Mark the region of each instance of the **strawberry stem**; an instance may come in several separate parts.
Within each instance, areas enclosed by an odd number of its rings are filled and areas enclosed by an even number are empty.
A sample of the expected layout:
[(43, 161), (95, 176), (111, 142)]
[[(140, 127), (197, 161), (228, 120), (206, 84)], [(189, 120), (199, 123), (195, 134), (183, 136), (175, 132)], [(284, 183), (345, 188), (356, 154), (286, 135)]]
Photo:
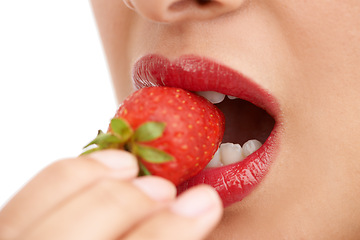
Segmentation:
[(144, 143), (153, 141), (161, 137), (165, 130), (166, 124), (162, 122), (158, 122), (150, 121), (142, 124), (134, 131), (126, 120), (121, 118), (112, 118), (110, 125), (110, 131), (105, 133), (99, 130), (96, 138), (84, 147), (85, 149), (93, 145), (97, 146), (84, 151), (81, 155), (89, 154), (93, 152), (105, 149), (122, 149), (132, 153), (137, 157), (140, 170), (139, 174), (140, 176), (151, 175), (150, 171), (145, 166), (141, 161), (145, 161), (150, 163), (157, 164), (175, 160), (173, 156), (159, 149), (145, 145)]
[(140, 170), (139, 172), (139, 176), (148, 176), (152, 175), (149, 171), (141, 161), (138, 161)]

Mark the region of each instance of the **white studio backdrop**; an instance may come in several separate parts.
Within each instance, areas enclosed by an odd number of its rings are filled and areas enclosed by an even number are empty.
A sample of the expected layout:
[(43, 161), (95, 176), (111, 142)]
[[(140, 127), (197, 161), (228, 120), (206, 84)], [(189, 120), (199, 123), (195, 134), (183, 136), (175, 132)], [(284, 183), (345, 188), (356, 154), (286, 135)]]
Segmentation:
[(106, 130), (108, 122), (115, 112), (117, 105), (100, 40), (89, 1), (79, 0), (65, 0), (61, 1), (45, 0), (0, 0), (0, 127), (0, 208), (28, 181), (43, 168), (56, 160), (77, 155), (81, 152), (83, 146), (96, 135), (98, 129)]

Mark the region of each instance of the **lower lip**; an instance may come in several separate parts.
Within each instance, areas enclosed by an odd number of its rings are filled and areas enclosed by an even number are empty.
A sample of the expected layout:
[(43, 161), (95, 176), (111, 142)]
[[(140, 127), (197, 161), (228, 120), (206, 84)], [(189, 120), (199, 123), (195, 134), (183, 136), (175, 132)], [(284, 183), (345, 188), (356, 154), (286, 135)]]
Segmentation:
[(149, 55), (140, 59), (135, 65), (133, 75), (136, 88), (151, 86), (164, 86), (177, 87), (193, 91), (217, 91), (229, 95), (235, 96), (253, 103), (258, 106), (268, 111), (271, 116), (275, 117), (276, 123), (270, 135), (261, 148), (240, 162), (217, 168), (207, 168), (203, 170), (198, 174), (177, 187), (179, 194), (191, 187), (201, 184), (206, 184), (212, 186), (219, 194), (225, 207), (240, 201), (250, 194), (259, 184), (269, 170), (270, 166), (274, 159), (278, 149), (279, 141), (279, 108), (276, 100), (269, 94), (249, 79), (227, 67), (201, 57), (191, 56), (184, 56), (172, 62), (162, 56), (154, 55)]
[(250, 194), (259, 184), (269, 170), (272, 161), (275, 157), (276, 149), (278, 145), (277, 129), (279, 128), (275, 125), (274, 129), (264, 144), (255, 152), (242, 161), (240, 162), (225, 166), (216, 168), (206, 168), (200, 172), (200, 173), (186, 181), (177, 187), (178, 193), (179, 194), (191, 187), (201, 184), (206, 184), (212, 186), (218, 193), (222, 200), (224, 208), (232, 204), (240, 201)]

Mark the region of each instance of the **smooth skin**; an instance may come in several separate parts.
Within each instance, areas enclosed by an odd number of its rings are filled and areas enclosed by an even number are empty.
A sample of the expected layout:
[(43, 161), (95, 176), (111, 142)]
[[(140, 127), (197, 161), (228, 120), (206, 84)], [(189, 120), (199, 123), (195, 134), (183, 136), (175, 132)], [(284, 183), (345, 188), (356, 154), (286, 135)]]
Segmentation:
[(193, 0), (126, 0), (125, 4), (117, 0), (91, 0), (108, 60), (119, 102), (131, 91), (131, 68), (135, 61), (146, 54), (160, 54), (172, 60), (187, 53), (203, 56), (214, 60), (244, 74), (275, 96), (280, 104), (282, 127), (279, 153), (264, 181), (244, 200), (225, 209), (223, 219), (208, 239), (265, 239), (269, 240), (288, 239), (294, 240), (331, 239), (360, 239), (360, 120), (360, 0), (309, 1), (286, 0), (214, 0), (205, 5)]
[(200, 186), (175, 199), (176, 190), (173, 184), (168, 181), (158, 177), (141, 177), (137, 178), (138, 170), (137, 162), (133, 155), (119, 150), (104, 150), (82, 157), (61, 160), (49, 166), (40, 173), (19, 192), (5, 207), (0, 213), (0, 239), (38, 240), (53, 239), (78, 239), (96, 240), (119, 239), (125, 240), (142, 239), (195, 239), (201, 239), (208, 234), (220, 219), (222, 212), (221, 201), (215, 191), (207, 186)]
[[(185, 54), (195, 54), (213, 59), (248, 76), (278, 99), (280, 105), (282, 125), (281, 144), (278, 155), (264, 181), (245, 199), (225, 209), (223, 216), (220, 200), (212, 188), (201, 186), (191, 189), (185, 195), (175, 198), (175, 187), (165, 180), (153, 177), (147, 178), (136, 178), (138, 170), (134, 158), (121, 151), (107, 151), (84, 157), (62, 160), (52, 165), (35, 177), (0, 213), (0, 239), (200, 239), (295, 240), (360, 239), (360, 150), (359, 146), (360, 128), (360, 4), (359, 0), (310, 1), (288, 0), (213, 0), (206, 4), (200, 4), (194, 0), (91, 0), (118, 97), (120, 103), (133, 89), (131, 82), (131, 67), (138, 58), (149, 53), (157, 53), (173, 59)], [(114, 158), (124, 159), (120, 165)]]

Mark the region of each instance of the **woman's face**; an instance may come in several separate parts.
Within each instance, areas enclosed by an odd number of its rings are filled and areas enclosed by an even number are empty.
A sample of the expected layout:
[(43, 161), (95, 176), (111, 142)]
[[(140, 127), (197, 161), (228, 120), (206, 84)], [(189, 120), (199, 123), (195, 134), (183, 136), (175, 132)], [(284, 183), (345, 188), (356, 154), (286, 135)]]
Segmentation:
[(119, 101), (132, 91), (131, 74), (134, 63), (140, 58), (149, 54), (161, 55), (173, 61), (184, 55), (196, 56), (200, 59), (210, 59), (245, 76), (273, 97), (277, 109), (273, 115), (277, 125), (276, 146), (267, 173), (249, 195), (227, 207), (222, 222), (208, 239), (358, 239), (360, 235), (360, 96), (360, 2), (356, 0), (312, 1), (284, 0), (218, 0), (200, 4), (195, 1), (155, 0), (128, 0), (126, 4), (118, 0), (92, 0), (93, 6)]

